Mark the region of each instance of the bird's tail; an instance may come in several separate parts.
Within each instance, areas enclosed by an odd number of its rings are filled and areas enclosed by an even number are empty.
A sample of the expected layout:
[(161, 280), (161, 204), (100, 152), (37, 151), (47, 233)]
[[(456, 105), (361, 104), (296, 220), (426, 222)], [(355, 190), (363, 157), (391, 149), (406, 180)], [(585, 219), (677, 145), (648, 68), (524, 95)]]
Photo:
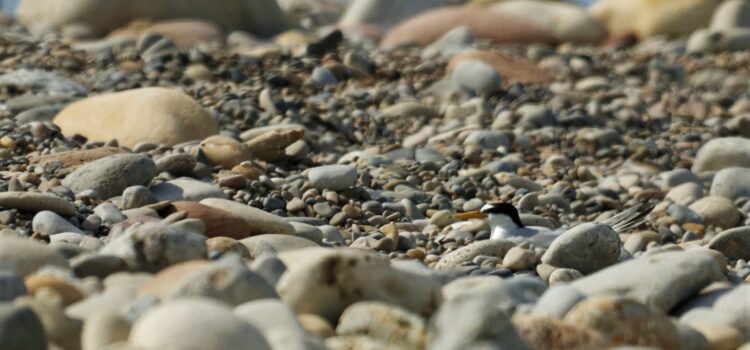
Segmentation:
[(650, 200), (650, 198), (646, 198), (636, 205), (602, 222), (603, 223), (609, 225), (616, 233), (623, 233), (628, 230), (639, 225), (647, 220), (647, 215), (652, 211), (655, 206)]

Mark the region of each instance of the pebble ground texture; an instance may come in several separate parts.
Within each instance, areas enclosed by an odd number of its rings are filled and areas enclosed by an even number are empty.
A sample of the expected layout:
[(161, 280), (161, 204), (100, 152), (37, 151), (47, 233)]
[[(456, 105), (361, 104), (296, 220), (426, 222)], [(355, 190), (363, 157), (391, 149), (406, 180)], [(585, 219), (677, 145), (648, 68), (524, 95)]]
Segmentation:
[[(736, 18), (737, 27), (724, 28), (712, 23), (631, 29), (637, 36), (619, 34), (583, 9), (540, 5), (540, 16), (558, 11), (577, 25), (548, 28), (514, 14), (520, 7), (493, 12), (475, 6), (501, 6), (488, 1), (466, 7), (439, 8), (441, 1), (363, 1), (351, 1), (361, 12), (352, 14), (343, 1), (286, 1), (255, 1), (289, 17), (282, 22), (271, 17), (238, 23), (244, 32), (210, 23), (221, 11), (205, 14), (206, 18), (141, 22), (103, 38), (81, 26), (43, 28), (33, 25), (51, 14), (0, 18), (0, 350), (29, 350), (418, 349), (750, 349), (750, 52), (740, 39), (750, 30), (750, 7), (737, 0), (726, 1), (714, 17)], [(532, 239), (490, 239), (491, 228), (484, 219), (458, 220), (454, 214), (478, 210), (491, 201), (513, 203), (525, 225), (558, 230), (551, 243)], [(654, 206), (642, 224), (620, 233), (600, 222), (643, 202)], [(685, 6), (714, 10), (717, 1), (680, 1)], [(494, 20), (511, 16), (512, 28), (497, 34)], [(463, 26), (463, 11), (487, 16)], [(427, 40), (420, 46), (403, 43), (408, 39)], [(418, 36), (406, 29), (424, 27)]]

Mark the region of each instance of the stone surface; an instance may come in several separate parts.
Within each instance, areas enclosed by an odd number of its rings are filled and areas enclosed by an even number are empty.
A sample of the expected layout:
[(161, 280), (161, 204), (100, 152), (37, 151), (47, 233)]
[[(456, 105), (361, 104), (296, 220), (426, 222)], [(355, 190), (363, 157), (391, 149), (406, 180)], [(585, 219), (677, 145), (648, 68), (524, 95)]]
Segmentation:
[(68, 262), (62, 255), (52, 248), (40, 243), (26, 239), (7, 237), (2, 237), (0, 240), (0, 264), (6, 269), (14, 270), (19, 276), (26, 276), (32, 273), (41, 267), (48, 265), (58, 266), (63, 268), (68, 267)]
[(737, 167), (723, 168), (715, 174), (710, 191), (710, 196), (722, 196), (734, 200), (740, 197), (750, 196), (750, 169)]
[(297, 141), (303, 139), (305, 135), (305, 130), (301, 128), (289, 128), (285, 129), (280, 129), (269, 131), (246, 142), (247, 147), (254, 158), (270, 162), (276, 162), (281, 160), (287, 158), (285, 149)]
[(601, 349), (609, 347), (610, 343), (595, 330), (585, 328), (582, 325), (564, 322), (554, 318), (542, 316), (518, 315), (513, 317), (513, 324), (521, 337), (532, 349), (547, 349), (552, 350), (557, 349), (561, 350), (570, 349)]
[(393, 0), (356, 0), (351, 2), (346, 11), (341, 17), (338, 24), (343, 27), (354, 27), (364, 25), (374, 25), (384, 30), (389, 28), (410, 17), (424, 11), (440, 6), (442, 3), (438, 0), (415, 0), (411, 1)]
[(68, 221), (51, 211), (41, 211), (35, 215), (32, 224), (32, 229), (38, 233), (46, 236), (50, 236), (55, 234), (67, 232), (82, 233), (82, 231), (77, 227), (73, 225)]
[(204, 199), (211, 198), (225, 199), (226, 195), (218, 186), (205, 182), (190, 178), (184, 177), (155, 185), (150, 188), (151, 193), (157, 201), (192, 201), (196, 202)]
[(750, 140), (739, 137), (724, 137), (722, 138), (715, 138), (709, 141), (700, 148), (694, 162), (692, 170), (697, 174), (710, 171), (716, 171), (730, 167), (750, 167)]
[(126, 39), (137, 41), (145, 35), (158, 35), (166, 38), (175, 43), (176, 45), (190, 47), (200, 44), (215, 42), (222, 43), (224, 40), (224, 34), (222, 29), (217, 25), (208, 21), (184, 19), (176, 19), (153, 22), (140, 20), (132, 22), (127, 26), (113, 31), (106, 36), (112, 40), (112, 38), (119, 40)]
[(435, 265), (435, 269), (442, 270), (447, 270), (456, 268), (480, 255), (496, 257), (502, 259), (509, 250), (515, 246), (515, 244), (509, 241), (499, 240), (490, 240), (488, 241), (479, 241), (460, 248), (443, 256)]
[(263, 337), (258, 330), (234, 315), (227, 306), (209, 299), (197, 298), (172, 301), (152, 308), (135, 323), (129, 337), (129, 342), (133, 345), (147, 350), (156, 349), (249, 349), (271, 349), (268, 343)]
[(555, 41), (554, 35), (545, 28), (525, 19), (520, 19), (515, 16), (497, 11), (489, 11), (482, 6), (468, 5), (464, 6), (443, 7), (426, 11), (402, 22), (388, 31), (381, 42), (382, 47), (393, 47), (401, 44), (414, 43), (424, 46), (433, 42), (455, 27), (462, 26), (468, 27), (477, 38), (490, 40), (497, 44), (518, 43), (551, 43)]
[(688, 34), (696, 30), (707, 26), (714, 11), (721, 2), (720, 0), (669, 0), (661, 1), (637, 0), (624, 2), (616, 0), (601, 0), (589, 9), (592, 15), (606, 25), (611, 35), (635, 34), (642, 39), (658, 35), (678, 36)]
[(320, 344), (314, 344), (306, 334), (293, 311), (281, 301), (277, 299), (263, 299), (241, 304), (234, 308), (233, 313), (260, 331), (271, 346), (272, 349), (288, 349), (292, 350), (315, 349), (323, 349), (324, 347)]
[(352, 249), (307, 248), (283, 252), (279, 256), (288, 269), (278, 282), (277, 289), (283, 300), (287, 303), (298, 313), (311, 313), (318, 314), (334, 322), (348, 306), (358, 301), (369, 300), (390, 303), (420, 314), (428, 314), (434, 311), (440, 303), (439, 282), (427, 276), (399, 270), (392, 267), (388, 261), (370, 253)]
[(356, 169), (350, 166), (342, 165), (331, 165), (327, 166), (322, 166), (313, 168), (309, 170), (308, 177), (311, 185), (321, 190), (326, 189), (337, 191), (348, 188), (354, 185), (356, 181), (357, 175)]
[(607, 30), (601, 23), (586, 12), (582, 7), (572, 4), (561, 2), (530, 2), (522, 0), (502, 1), (491, 9), (525, 19), (549, 30), (558, 42), (575, 43), (590, 43), (595, 44), (603, 40), (608, 35)]
[(237, 217), (239, 217), (246, 221), (249, 227), (252, 235), (269, 234), (292, 234), (295, 232), (293, 227), (282, 218), (262, 210), (235, 202), (223, 199), (213, 198), (207, 198), (199, 203), (212, 207), (226, 211)]
[(147, 185), (156, 174), (156, 167), (153, 161), (146, 156), (135, 154), (116, 154), (86, 164), (67, 176), (61, 183), (76, 193), (86, 190), (94, 190), (100, 198), (105, 199), (121, 195), (126, 188), (135, 185)]
[(171, 214), (179, 211), (186, 212), (188, 218), (198, 219), (204, 222), (205, 226), (205, 235), (210, 238), (215, 237), (228, 237), (239, 240), (250, 236), (251, 231), (249, 225), (241, 218), (234, 215), (229, 212), (202, 204), (194, 202), (184, 201), (172, 202), (166, 213)]
[(750, 227), (746, 226), (737, 227), (721, 232), (710, 240), (707, 247), (718, 251), (731, 260), (742, 259), (746, 260), (750, 259)]
[(340, 317), (336, 330), (336, 335), (364, 335), (406, 348), (424, 348), (426, 343), (426, 328), (425, 321), (419, 316), (400, 308), (379, 302), (359, 302), (348, 307)]
[(123, 259), (131, 270), (155, 272), (175, 263), (206, 257), (207, 252), (205, 244), (206, 237), (197, 233), (158, 223), (146, 223), (132, 226), (115, 238), (101, 250), (101, 253), (117, 256)]
[[(723, 279), (721, 272), (722, 267), (709, 253), (699, 251), (675, 252), (657, 254), (623, 262), (573, 282), (571, 286), (589, 297), (605, 295), (618, 295), (630, 298), (644, 304), (650, 309), (657, 311), (665, 312), (709, 284)], [(642, 272), (649, 271), (648, 275)]]
[(481, 95), (489, 95), (497, 91), (501, 86), (501, 76), (490, 66), (481, 61), (475, 60), (465, 60), (455, 66), (451, 74), (452, 79), (475, 93)]
[(711, 18), (710, 29), (717, 30), (725, 30), (735, 28), (746, 28), (750, 27), (750, 4), (743, 0), (730, 0), (722, 2), (714, 12)]
[(670, 319), (659, 311), (651, 309), (644, 305), (629, 299), (611, 296), (603, 296), (590, 298), (578, 304), (565, 316), (564, 321), (578, 326), (584, 329), (597, 330), (613, 345), (631, 345), (652, 346), (661, 349), (681, 349), (680, 337), (677, 329)]
[[(115, 139), (122, 145), (132, 147), (139, 143), (148, 143), (172, 145), (183, 142), (202, 139), (218, 132), (217, 124), (203, 108), (190, 97), (178, 91), (164, 88), (144, 88), (90, 97), (72, 104), (61, 111), (54, 119), (54, 123), (60, 127), (65, 135), (81, 134), (91, 141), (107, 141)], [(141, 128), (146, 124), (149, 128)]]
[(703, 218), (706, 223), (721, 227), (733, 227), (739, 223), (741, 219), (741, 215), (732, 201), (726, 197), (714, 196), (710, 196), (699, 199), (690, 205), (690, 208)]
[(203, 140), (198, 147), (199, 151), (210, 163), (224, 167), (226, 169), (230, 169), (242, 162), (252, 160), (251, 150), (244, 144), (232, 138), (221, 135), (214, 135)]
[(107, 310), (93, 314), (84, 324), (81, 339), (82, 350), (91, 350), (100, 349), (119, 342), (127, 341), (131, 326), (129, 322), (124, 317), (117, 313)]
[(453, 57), (448, 63), (446, 70), (449, 74), (462, 62), (468, 60), (478, 60), (492, 67), (500, 77), (512, 83), (518, 82), (523, 83), (542, 83), (552, 81), (553, 75), (523, 58), (486, 50), (464, 50)]
[(617, 233), (610, 227), (604, 224), (594, 223), (584, 223), (567, 231), (554, 240), (541, 259), (542, 263), (562, 268), (569, 268), (577, 270), (584, 274), (590, 274), (612, 265), (618, 261), (622, 244)]
[(265, 234), (247, 238), (240, 241), (249, 251), (251, 256), (256, 257), (266, 254), (274, 254), (289, 250), (294, 250), (303, 248), (318, 247), (318, 244), (308, 239), (291, 235), (279, 234)]
[(11, 350), (42, 350), (47, 349), (47, 344), (45, 340), (45, 332), (42, 323), (36, 314), (29, 307), (18, 306), (8, 303), (2, 303), (0, 306), (0, 348)]
[(28, 192), (17, 192), (12, 191), (0, 193), (0, 207), (7, 209), (17, 209), (21, 211), (32, 212), (50, 211), (65, 216), (71, 216), (76, 213), (76, 209), (74, 205), (65, 199), (52, 194)]
[(169, 0), (146, 1), (94, 0), (73, 0), (63, 4), (53, 0), (23, 0), (17, 10), (17, 15), (22, 22), (35, 28), (39, 31), (75, 25), (79, 25), (97, 35), (104, 35), (115, 29), (123, 26), (136, 19), (148, 18), (153, 19), (186, 18), (201, 19), (218, 23), (233, 30), (243, 30), (265, 36), (269, 36), (286, 29), (289, 25), (276, 1), (266, 0), (249, 2), (238, 0), (226, 1), (220, 9), (205, 2), (191, 0), (190, 2)]

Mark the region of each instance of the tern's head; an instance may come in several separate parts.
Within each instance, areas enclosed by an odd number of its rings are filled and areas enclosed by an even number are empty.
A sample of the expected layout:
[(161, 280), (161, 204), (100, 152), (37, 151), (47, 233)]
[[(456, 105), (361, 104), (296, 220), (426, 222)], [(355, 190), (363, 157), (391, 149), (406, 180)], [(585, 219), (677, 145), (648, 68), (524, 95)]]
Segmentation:
[(480, 212), (488, 217), (489, 225), (496, 226), (503, 226), (505, 227), (514, 225), (520, 228), (524, 227), (519, 215), (518, 211), (511, 203), (496, 202), (494, 203), (488, 203), (481, 208)]

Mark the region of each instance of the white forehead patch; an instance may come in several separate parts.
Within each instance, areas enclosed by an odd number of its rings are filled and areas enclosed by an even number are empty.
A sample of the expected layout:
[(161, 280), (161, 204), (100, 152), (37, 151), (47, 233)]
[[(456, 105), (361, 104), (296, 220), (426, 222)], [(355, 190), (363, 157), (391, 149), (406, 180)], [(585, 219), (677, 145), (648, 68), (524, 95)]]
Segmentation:
[(490, 203), (486, 203), (480, 210), (480, 212), (486, 212), (494, 208), (494, 207), (495, 206)]

